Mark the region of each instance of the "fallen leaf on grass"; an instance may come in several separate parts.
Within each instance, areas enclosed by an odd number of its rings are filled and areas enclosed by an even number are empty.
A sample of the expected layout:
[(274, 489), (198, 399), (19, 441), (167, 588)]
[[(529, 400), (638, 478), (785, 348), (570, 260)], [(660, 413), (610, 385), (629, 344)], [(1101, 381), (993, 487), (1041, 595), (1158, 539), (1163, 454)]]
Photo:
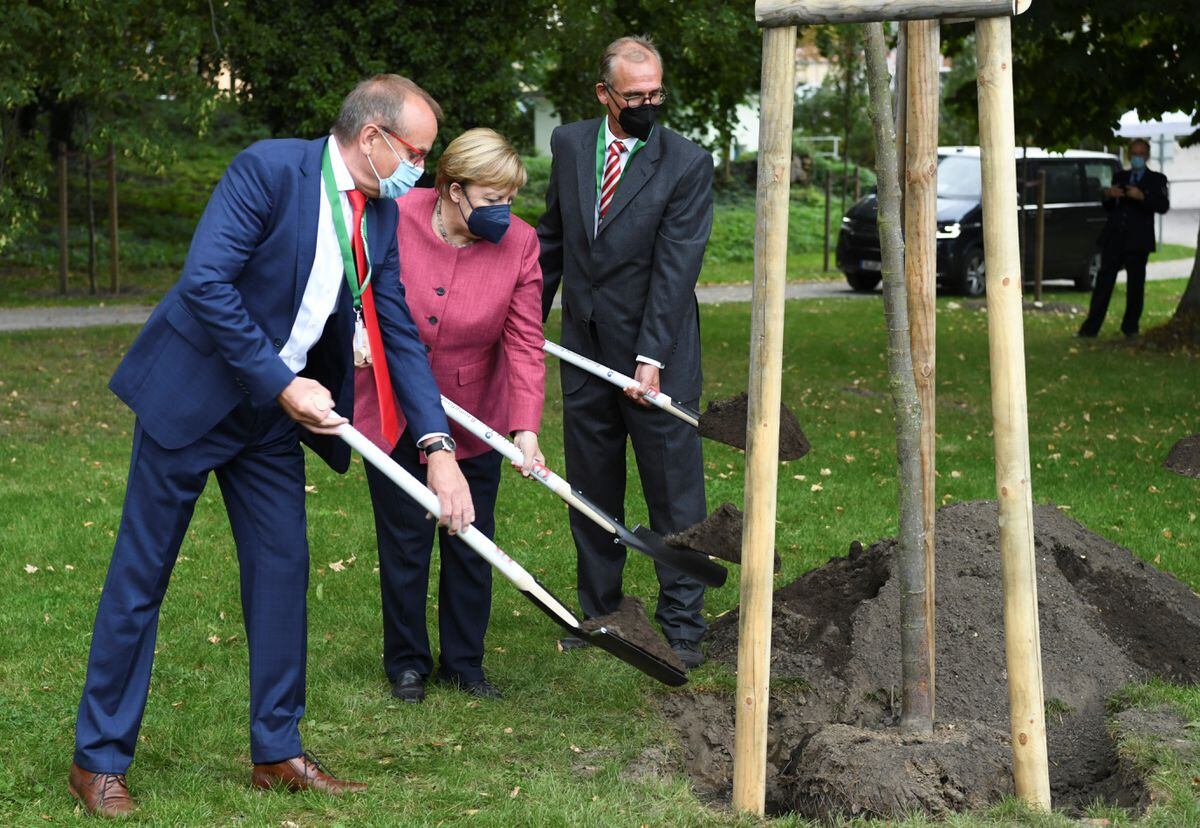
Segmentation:
[(818, 492), (823, 491), (823, 486), (819, 483), (813, 483), (810, 488), (811, 492)]
[(317, 494), (317, 489), (315, 485), (305, 485), (304, 489), (307, 494)]
[(214, 645), (219, 644), (221, 640), (220, 636), (214, 634), (207, 639), (209, 643), (214, 644)]
[(509, 795), (510, 798), (516, 798), (521, 790), (520, 786), (515, 786), (512, 790)]
[(31, 564), (26, 564), (24, 567), (24, 571), (28, 574), (32, 574), (38, 572), (38, 567)]

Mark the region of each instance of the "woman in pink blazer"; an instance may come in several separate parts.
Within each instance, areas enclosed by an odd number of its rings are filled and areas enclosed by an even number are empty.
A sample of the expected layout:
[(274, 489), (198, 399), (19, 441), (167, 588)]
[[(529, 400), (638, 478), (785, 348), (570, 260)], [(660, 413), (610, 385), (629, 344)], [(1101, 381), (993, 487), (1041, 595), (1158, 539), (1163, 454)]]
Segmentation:
[[(544, 366), (539, 245), (534, 228), (509, 214), (513, 197), (526, 180), (525, 167), (509, 142), (490, 129), (470, 129), (450, 143), (438, 162), (435, 190), (415, 189), (398, 200), (400, 276), (410, 310), (417, 323), (436, 380), (443, 394), (501, 433), (509, 433), (526, 457), (525, 473), (542, 458), (537, 439), (544, 399)], [(426, 626), (428, 578), (436, 522), (369, 464), (366, 469), (374, 511), (379, 552), (384, 633), (384, 665), (394, 696), (408, 702), (420, 702), (434, 666)], [(500, 698), (500, 691), (485, 678), (482, 665), (491, 598), (491, 567), (457, 538), (439, 530), (441, 558), (438, 606), (440, 649), (436, 679), (482, 698)], [(494, 511), (501, 470), (501, 456), (481, 441), (452, 425), (453, 450), (470, 487), (476, 515), (474, 526), (490, 538), (494, 531)], [(424, 459), (400, 411), (400, 438), (390, 455), (424, 482)], [(379, 412), (373, 382), (357, 383), (355, 412)], [(379, 443), (378, 424), (355, 422)]]

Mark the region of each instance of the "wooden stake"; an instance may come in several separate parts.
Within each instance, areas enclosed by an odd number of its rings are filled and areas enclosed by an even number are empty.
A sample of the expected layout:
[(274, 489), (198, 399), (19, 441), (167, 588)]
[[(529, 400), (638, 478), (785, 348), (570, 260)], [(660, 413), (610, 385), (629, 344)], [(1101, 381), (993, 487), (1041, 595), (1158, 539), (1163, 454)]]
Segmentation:
[(906, 22), (906, 113), (904, 225), (905, 229), (905, 276), (914, 374), (921, 411), (920, 458), (923, 496), (925, 615), (929, 684), (929, 719), (934, 718), (935, 690), (935, 624), (936, 392), (937, 160), (940, 90), (940, 24), (935, 20)]
[(118, 201), (116, 159), (114, 143), (110, 142), (107, 156), (108, 176), (109, 215), (110, 271), (110, 292), (115, 295), (119, 293), (120, 287), (119, 264), (118, 229)]
[(1044, 168), (1038, 172), (1037, 191), (1037, 205), (1035, 231), (1035, 270), (1034, 274), (1035, 302), (1042, 302), (1045, 249), (1045, 202), (1047, 175)]
[(59, 142), (57, 163), (58, 167), (59, 213), (59, 252), (58, 285), (59, 293), (63, 295), (67, 294), (68, 266), (69, 268), (68, 227), (69, 214), (68, 205), (68, 163), (67, 148), (65, 142)]
[(758, 160), (754, 280), (752, 306), (743, 545), (742, 551), (734, 756), (733, 807), (762, 816), (765, 806), (774, 545), (778, 467), (779, 426), (786, 275), (791, 144), (795, 82), (795, 27), (764, 30), (762, 67), (760, 145)]
[(893, 20), (921, 20), (951, 17), (964, 18), (986, 18), (1018, 14), (1030, 3), (1026, 0), (1019, 3), (1012, 0), (757, 0), (755, 7), (756, 20), (761, 27), (813, 24), (848, 23)]
[(86, 213), (88, 237), (88, 246), (87, 250), (88, 260), (87, 265), (89, 294), (95, 295), (97, 291), (96, 278), (96, 254), (94, 192), (94, 175), (92, 157), (90, 151), (85, 154), (85, 175)]
[(904, 167), (906, 159), (907, 121), (907, 21), (899, 21), (898, 26), (898, 39), (896, 51), (895, 92), (895, 126), (897, 153), (902, 202), (901, 206), (902, 212), (906, 173)]
[(1048, 810), (1051, 805), (1044, 714), (1033, 531), (1020, 265), (1017, 220), (1012, 64), (1011, 21), (1008, 17), (977, 21), (977, 65), (989, 342), (1005, 629), (1014, 781), (1017, 795), (1033, 806)]

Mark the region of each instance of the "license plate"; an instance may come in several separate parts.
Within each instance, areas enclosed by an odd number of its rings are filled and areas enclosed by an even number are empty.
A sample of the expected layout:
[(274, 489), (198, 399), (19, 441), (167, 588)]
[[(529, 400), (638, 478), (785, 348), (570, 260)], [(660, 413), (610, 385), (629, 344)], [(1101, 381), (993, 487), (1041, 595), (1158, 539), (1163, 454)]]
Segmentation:
[(872, 260), (862, 260), (860, 263), (860, 268), (865, 271), (881, 271), (881, 262)]

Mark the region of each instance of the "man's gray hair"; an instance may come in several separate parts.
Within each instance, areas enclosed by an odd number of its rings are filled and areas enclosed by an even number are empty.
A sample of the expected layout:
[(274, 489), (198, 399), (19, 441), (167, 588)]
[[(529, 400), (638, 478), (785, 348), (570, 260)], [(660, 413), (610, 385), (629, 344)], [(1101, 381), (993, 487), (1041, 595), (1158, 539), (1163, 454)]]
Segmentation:
[(365, 126), (372, 123), (390, 128), (402, 135), (406, 132), (403, 117), (404, 104), (408, 97), (414, 96), (426, 102), (439, 122), (443, 119), (443, 111), (431, 95), (410, 79), (396, 74), (380, 74), (359, 83), (345, 99), (332, 130), (337, 140), (348, 144), (354, 140)]
[(619, 58), (635, 63), (641, 63), (652, 57), (656, 60), (661, 68), (662, 60), (660, 53), (650, 38), (644, 36), (626, 36), (613, 41), (605, 50), (601, 59), (599, 70), (599, 77), (602, 82), (609, 86), (613, 84), (613, 73), (616, 61)]

